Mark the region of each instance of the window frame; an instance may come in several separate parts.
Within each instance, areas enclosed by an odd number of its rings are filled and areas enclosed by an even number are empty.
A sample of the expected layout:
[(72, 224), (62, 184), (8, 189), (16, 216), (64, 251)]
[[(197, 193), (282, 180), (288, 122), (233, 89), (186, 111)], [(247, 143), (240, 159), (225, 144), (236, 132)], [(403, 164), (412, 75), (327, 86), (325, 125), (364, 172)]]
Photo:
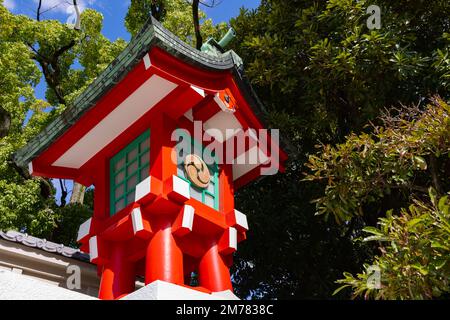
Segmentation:
[[(177, 167), (177, 176), (188, 183), (190, 187), (191, 187), (202, 193), (202, 198), (201, 203), (219, 212), (220, 200), (220, 192), (219, 183), (220, 185), (219, 173), (218, 156), (214, 155), (215, 162), (214, 166), (209, 165), (205, 163), (209, 167), (210, 173), (212, 170), (211, 180), (214, 184), (214, 194), (213, 194), (207, 190), (209, 188), (199, 188), (194, 185), (186, 176), (180, 176), (178, 170), (178, 164)], [(183, 139), (190, 139), (191, 147), (194, 147), (194, 150), (191, 150), (191, 153), (196, 154), (195, 151), (201, 149), (202, 159), (203, 159), (204, 150), (208, 148), (198, 141), (191, 136), (188, 137), (184, 134), (186, 129), (180, 128), (176, 130), (182, 130)], [(205, 203), (206, 194), (213, 198), (214, 202), (214, 206), (212, 207)], [(181, 167), (184, 173), (184, 161)], [(199, 201), (191, 196), (191, 200), (192, 199)]]
[[(150, 168), (150, 129), (147, 129), (136, 138), (109, 159), (109, 177), (110, 179), (109, 200), (110, 207), (109, 212), (111, 217), (122, 210), (135, 200), (128, 202), (128, 195), (135, 191), (136, 187), (141, 181), (142, 169), (146, 167)], [(128, 189), (128, 180), (134, 176), (137, 176), (137, 181), (133, 188)], [(137, 169), (130, 174), (128, 172), (129, 165), (134, 164), (132, 163), (137, 162)], [(124, 187), (124, 192), (120, 197), (116, 197), (116, 191), (122, 184)], [(122, 182), (116, 184), (116, 176), (123, 172), (125, 174)], [(116, 203), (124, 198), (124, 207), (116, 211)], [(123, 166), (120, 170), (115, 171), (116, 164), (120, 162), (124, 158), (125, 162)], [(137, 147), (137, 153), (135, 157), (130, 160), (128, 158), (128, 154), (135, 149)], [(141, 158), (146, 153), (148, 153), (148, 162), (141, 164)], [(148, 139), (149, 141), (148, 145), (141, 151), (141, 143)]]

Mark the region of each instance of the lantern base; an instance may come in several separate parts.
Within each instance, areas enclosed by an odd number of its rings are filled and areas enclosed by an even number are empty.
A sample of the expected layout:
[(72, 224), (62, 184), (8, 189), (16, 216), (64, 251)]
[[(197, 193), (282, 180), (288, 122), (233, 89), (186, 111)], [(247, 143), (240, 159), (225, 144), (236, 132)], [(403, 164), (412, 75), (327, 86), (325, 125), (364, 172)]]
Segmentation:
[(135, 291), (120, 299), (123, 300), (238, 300), (240, 299), (229, 290), (219, 292), (207, 293), (186, 287), (174, 284), (159, 280), (157, 280)]

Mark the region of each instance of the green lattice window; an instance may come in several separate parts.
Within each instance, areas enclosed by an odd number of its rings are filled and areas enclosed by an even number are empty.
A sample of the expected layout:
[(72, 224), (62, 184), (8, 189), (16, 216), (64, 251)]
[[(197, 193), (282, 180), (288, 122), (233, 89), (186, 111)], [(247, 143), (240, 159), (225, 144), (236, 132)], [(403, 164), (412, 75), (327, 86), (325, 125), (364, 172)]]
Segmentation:
[(133, 202), (135, 198), (135, 189), (137, 184), (149, 176), (150, 142), (150, 131), (147, 130), (127, 146), (110, 159), (110, 214), (113, 215), (124, 208), (129, 204)]
[[(177, 149), (179, 159), (177, 167), (177, 175), (190, 184), (190, 193), (191, 197), (216, 210), (219, 210), (219, 173), (217, 159), (214, 154), (211, 154), (208, 149), (203, 146), (200, 142), (194, 140), (186, 131), (178, 129), (177, 133), (181, 141), (190, 143), (190, 150), (181, 152), (181, 148)], [(194, 186), (186, 176), (184, 168), (184, 157), (191, 153), (196, 154), (206, 162), (211, 176), (211, 180), (207, 188), (203, 189)], [(214, 159), (213, 163), (209, 160), (207, 161), (204, 156), (208, 153), (208, 159)], [(181, 143), (176, 146), (181, 146)]]

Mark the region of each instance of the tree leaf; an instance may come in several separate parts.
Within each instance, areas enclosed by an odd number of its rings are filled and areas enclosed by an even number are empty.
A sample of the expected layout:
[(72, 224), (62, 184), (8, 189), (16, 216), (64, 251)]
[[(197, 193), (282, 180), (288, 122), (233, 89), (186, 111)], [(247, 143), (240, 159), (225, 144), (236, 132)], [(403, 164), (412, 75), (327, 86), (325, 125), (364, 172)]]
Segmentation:
[(426, 170), (427, 168), (427, 164), (425, 160), (425, 159), (419, 156), (414, 156), (413, 159), (414, 165), (421, 170)]
[(338, 293), (342, 290), (348, 287), (351, 287), (351, 285), (347, 285), (349, 284), (345, 285), (344, 285), (336, 289), (332, 294), (332, 296), (336, 295)]
[(370, 227), (367, 227), (363, 228), (363, 232), (364, 230), (365, 232), (380, 236), (381, 236), (385, 235), (377, 228), (369, 226)]

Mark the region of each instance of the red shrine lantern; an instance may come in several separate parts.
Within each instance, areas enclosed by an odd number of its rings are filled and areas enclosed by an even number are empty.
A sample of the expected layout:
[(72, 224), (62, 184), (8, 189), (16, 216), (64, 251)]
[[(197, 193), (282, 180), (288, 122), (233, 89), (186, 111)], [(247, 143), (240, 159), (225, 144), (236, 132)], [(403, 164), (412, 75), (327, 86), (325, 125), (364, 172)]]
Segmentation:
[[(78, 237), (82, 250), (90, 254), (91, 262), (97, 265), (101, 281), (99, 297), (103, 299), (117, 299), (134, 291), (136, 276), (144, 276), (146, 285), (158, 280), (204, 292), (219, 292), (232, 289), (229, 270), (238, 243), (245, 239), (248, 228), (246, 216), (234, 208), (234, 194), (237, 189), (262, 175), (262, 170), (270, 166), (282, 171), (286, 156), (272, 136), (263, 139), (254, 133), (265, 128), (259, 117), (263, 114), (258, 99), (243, 76), (241, 59), (232, 51), (224, 53), (210, 48), (208, 53), (201, 52), (185, 44), (151, 18), (142, 31), (133, 39), (125, 50), (75, 101), (67, 110), (26, 146), (14, 155), (15, 162), (37, 176), (72, 179), (86, 186), (95, 186), (93, 217), (81, 225)], [(197, 272), (199, 287), (190, 287), (191, 272)], [(236, 137), (248, 130), (249, 134), (243, 134), (245, 144), (235, 143)], [(252, 157), (252, 151), (258, 161), (238, 161)], [(189, 151), (180, 150), (181, 139)]]

